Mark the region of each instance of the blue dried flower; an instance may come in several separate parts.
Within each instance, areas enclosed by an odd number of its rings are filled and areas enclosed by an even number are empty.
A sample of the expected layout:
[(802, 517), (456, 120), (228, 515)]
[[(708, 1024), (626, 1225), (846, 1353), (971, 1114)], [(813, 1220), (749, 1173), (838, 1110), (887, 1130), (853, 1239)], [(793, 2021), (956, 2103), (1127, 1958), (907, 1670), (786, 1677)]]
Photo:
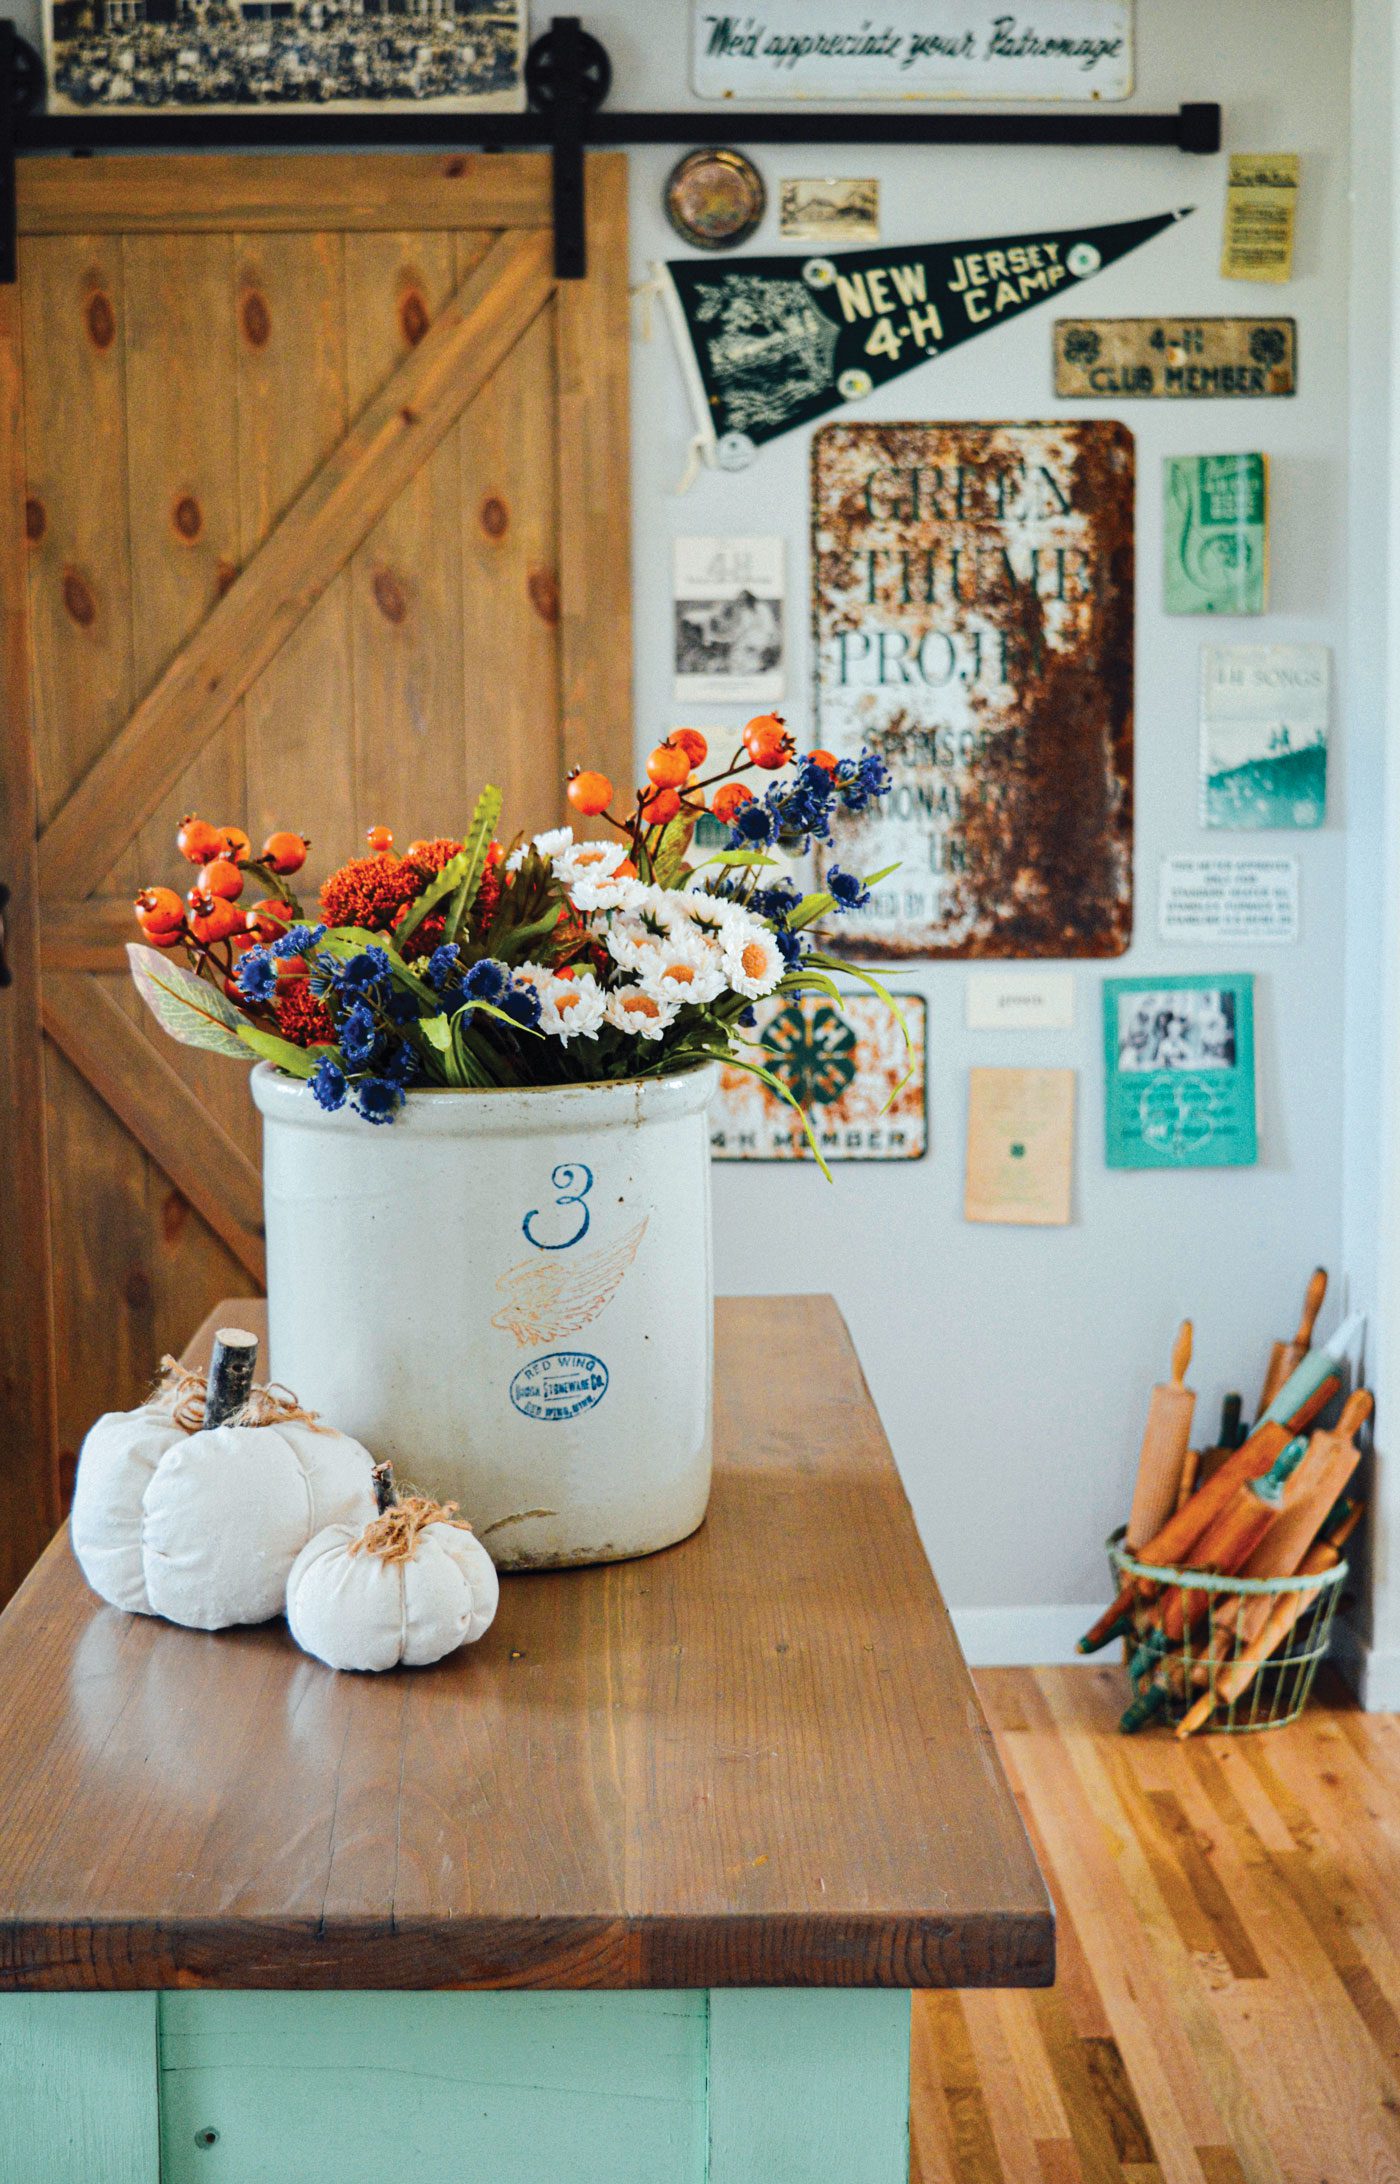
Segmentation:
[(755, 800), (742, 805), (729, 829), (729, 845), (738, 848), (748, 848), (768, 845), (772, 841), (775, 830), (774, 816), (766, 803)]
[(542, 1013), (539, 997), (532, 987), (526, 985), (512, 988), (503, 998), (500, 1005), (504, 1013), (516, 1023), (526, 1028), (532, 1028), (538, 1025)]
[(746, 1029), (754, 1028), (758, 1022), (757, 1013), (753, 1006), (749, 1004), (739, 1015), (736, 1020), (739, 1027)]
[(324, 925), (310, 926), (303, 922), (291, 926), (271, 944), (270, 953), (276, 958), (291, 958), (306, 954), (322, 937), (326, 929)]
[(858, 876), (844, 871), (839, 866), (832, 864), (825, 876), (826, 887), (842, 910), (859, 909), (870, 902), (870, 891)]
[(370, 946), (341, 964), (331, 975), (337, 993), (346, 998), (362, 997), (366, 999), (381, 998), (388, 990), (390, 979), (390, 962), (386, 951), (380, 946)]
[(334, 1111), (344, 1105), (347, 1095), (347, 1083), (344, 1073), (327, 1055), (323, 1055), (311, 1077), (310, 1084), (313, 1096), (325, 1110)]
[(795, 968), (802, 959), (805, 943), (802, 935), (790, 931), (785, 925), (779, 924), (774, 927), (774, 938), (788, 968)]
[(397, 987), (389, 996), (386, 1006), (386, 1013), (393, 1024), (404, 1026), (417, 1020), (421, 1012), (419, 998), (410, 991)]
[(240, 991), (245, 998), (258, 1002), (271, 1000), (277, 986), (276, 968), (266, 947), (256, 947), (246, 953), (240, 964), (237, 979)]
[(418, 1072), (418, 1057), (412, 1045), (405, 1039), (390, 1044), (386, 1053), (382, 1055), (378, 1064), (381, 1076), (404, 1087), (411, 1083)]
[(460, 968), (460, 951), (457, 943), (444, 943), (434, 950), (429, 960), (426, 973), (427, 981), (440, 993)]
[(388, 1079), (371, 1077), (362, 1080), (355, 1086), (355, 1103), (360, 1114), (369, 1122), (375, 1124), (391, 1123), (404, 1101), (404, 1090), (400, 1085)]
[(339, 1043), (345, 1057), (353, 1067), (363, 1067), (373, 1061), (381, 1034), (367, 1006), (358, 1003), (349, 1013), (340, 1028)]
[(485, 958), (470, 967), (463, 982), (463, 992), (469, 1000), (499, 1004), (509, 988), (510, 975), (506, 966), (494, 959)]

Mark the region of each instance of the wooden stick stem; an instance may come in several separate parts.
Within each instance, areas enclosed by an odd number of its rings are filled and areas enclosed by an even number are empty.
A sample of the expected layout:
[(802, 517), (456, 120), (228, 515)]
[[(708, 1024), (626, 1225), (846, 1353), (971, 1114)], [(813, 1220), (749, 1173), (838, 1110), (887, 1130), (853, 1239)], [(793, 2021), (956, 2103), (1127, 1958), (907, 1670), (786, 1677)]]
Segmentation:
[(235, 1328), (221, 1328), (215, 1334), (207, 1381), (203, 1423), (205, 1429), (223, 1424), (243, 1409), (252, 1391), (258, 1355), (257, 1335)]

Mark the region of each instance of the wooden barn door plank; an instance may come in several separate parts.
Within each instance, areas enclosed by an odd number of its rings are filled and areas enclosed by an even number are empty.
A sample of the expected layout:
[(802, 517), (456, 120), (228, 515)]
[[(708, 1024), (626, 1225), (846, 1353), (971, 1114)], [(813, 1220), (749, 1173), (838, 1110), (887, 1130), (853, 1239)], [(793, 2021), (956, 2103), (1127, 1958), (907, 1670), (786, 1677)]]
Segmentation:
[[(461, 736), (462, 631), (460, 621), (461, 511), (454, 425), (366, 536), (351, 563), (351, 623), (355, 724), (355, 838), (362, 842), (367, 826), (388, 823), (400, 843), (438, 834), (448, 822), (462, 825)], [(423, 341), (473, 266), (456, 275), (455, 237), (445, 232), (348, 235), (345, 240), (348, 368), (352, 413), (363, 407)], [(398, 725), (392, 740), (383, 731), (390, 720)]]
[(112, 856), (176, 783), (193, 756), (228, 717), (248, 688), (513, 345), (552, 292), (548, 238), (535, 233), (503, 236), (275, 528), (266, 542), (56, 816), (39, 847), (44, 893), (65, 898), (95, 892), (103, 873), (93, 868), (111, 846)]
[(345, 231), (472, 228), (546, 229), (552, 221), (550, 162), (543, 154), (322, 154), (256, 157), (240, 154), (161, 155), (23, 159), (16, 170), (21, 234)]
[[(243, 235), (238, 238), (236, 327), (241, 561), (246, 566), (295, 498), (342, 441), (351, 419), (346, 373), (345, 245), (340, 233)], [(339, 573), (250, 688), (244, 702), (248, 799), (245, 822), (258, 842), (273, 828), (292, 827), (309, 834), (313, 846), (303, 882), (305, 894), (348, 851), (353, 839), (353, 730), (348, 571)]]
[(560, 662), (564, 751), (567, 766), (599, 766), (619, 783), (633, 779), (631, 591), (629, 558), (630, 500), (627, 190), (625, 154), (590, 155), (587, 164), (587, 280), (560, 283), (557, 291), (558, 367), (557, 445), (558, 453), (560, 570)]
[(144, 1037), (100, 980), (88, 974), (58, 974), (45, 980), (43, 1002), (44, 1027), (86, 1080), (260, 1285), (265, 1278), (260, 1175), (256, 1165), (213, 1119), (166, 1055)]
[[(123, 265), (121, 238), (68, 236), (25, 240), (20, 253), (21, 295), (26, 331), (26, 443), (30, 529), (30, 595), (41, 822), (60, 805), (124, 722), (137, 693), (131, 637)], [(70, 1485), (81, 1437), (97, 1413), (129, 1400), (133, 1386), (148, 1384), (154, 1354), (154, 1250), (149, 1213), (152, 1179), (148, 1156), (50, 1044), (43, 1054), (48, 1141), (54, 1338), (58, 1359), (56, 1405), (61, 1487)], [(86, 420), (84, 439), (75, 443), (74, 418)]]
[(5, 953), (10, 982), (0, 988), (0, 1079), (6, 1090), (6, 1125), (0, 1133), (0, 1601), (7, 1598), (46, 1542), (58, 1518), (45, 1110), (39, 1020), (38, 902), (35, 851), (36, 812), (25, 555), (25, 481), (19, 291), (13, 286), (0, 290), (0, 717), (0, 878), (11, 892), (4, 913)]
[(519, 430), (518, 419), (554, 416), (556, 395), (554, 315), (538, 318), (475, 400), (459, 426), (463, 516), (463, 580), (460, 608), (465, 666), (466, 773), (469, 779), (493, 781), (502, 789), (509, 826), (533, 832), (557, 824), (565, 816), (563, 742), (559, 725), (559, 557), (557, 473), (553, 434)]

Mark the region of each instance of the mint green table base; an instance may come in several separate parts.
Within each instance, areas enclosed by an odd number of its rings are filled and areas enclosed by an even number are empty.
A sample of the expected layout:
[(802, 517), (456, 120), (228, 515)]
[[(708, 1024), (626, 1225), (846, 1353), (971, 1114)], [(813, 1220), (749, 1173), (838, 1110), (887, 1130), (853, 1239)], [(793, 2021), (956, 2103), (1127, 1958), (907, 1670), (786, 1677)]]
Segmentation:
[(146, 1994), (0, 1996), (0, 2184), (312, 2184), (628, 2184), (806, 2184), (825, 2174), (849, 2184), (905, 2184), (908, 2172), (909, 1994), (890, 1990), (723, 1989), (706, 1992), (546, 1993), (312, 1993), (198, 1991)]

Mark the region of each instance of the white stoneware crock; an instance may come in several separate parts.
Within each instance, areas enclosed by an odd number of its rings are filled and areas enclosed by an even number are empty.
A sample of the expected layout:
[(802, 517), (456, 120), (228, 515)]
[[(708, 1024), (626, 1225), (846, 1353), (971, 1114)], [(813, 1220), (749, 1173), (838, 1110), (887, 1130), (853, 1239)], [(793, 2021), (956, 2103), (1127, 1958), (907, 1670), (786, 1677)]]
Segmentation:
[(328, 1421), (393, 1463), (400, 1483), (455, 1502), (502, 1569), (596, 1562), (640, 1555), (682, 1539), (703, 1521), (710, 1485), (713, 1293), (707, 1109), (718, 1080), (713, 1066), (648, 1082), (521, 1090), (410, 1092), (395, 1123), (373, 1127), (348, 1109), (326, 1113), (305, 1086), (262, 1063), (251, 1078), (263, 1121), (271, 1373)]

